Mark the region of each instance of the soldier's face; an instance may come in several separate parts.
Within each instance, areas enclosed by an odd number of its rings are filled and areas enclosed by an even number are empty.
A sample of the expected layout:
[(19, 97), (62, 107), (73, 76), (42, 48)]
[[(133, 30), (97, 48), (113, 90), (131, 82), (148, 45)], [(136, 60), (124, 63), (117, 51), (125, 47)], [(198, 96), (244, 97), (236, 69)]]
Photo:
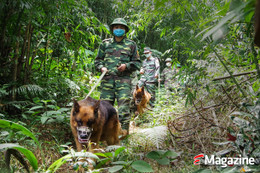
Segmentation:
[(166, 64), (167, 67), (170, 67), (171, 65), (170, 61), (169, 63), (168, 61)]
[(151, 54), (151, 52), (146, 52), (148, 53), (144, 53), (144, 54), (146, 58), (150, 58)]
[(126, 30), (125, 26), (123, 25), (117, 24), (119, 25), (114, 25), (113, 28), (113, 30), (117, 29), (121, 29)]

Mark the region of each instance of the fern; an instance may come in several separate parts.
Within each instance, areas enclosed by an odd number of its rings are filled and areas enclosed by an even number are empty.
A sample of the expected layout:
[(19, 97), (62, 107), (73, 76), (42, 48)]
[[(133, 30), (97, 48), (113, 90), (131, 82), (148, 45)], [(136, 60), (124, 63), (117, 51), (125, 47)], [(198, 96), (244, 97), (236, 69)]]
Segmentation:
[(156, 126), (158, 127), (144, 129), (140, 130), (136, 135), (133, 135), (134, 140), (133, 138), (132, 142), (133, 141), (137, 144), (138, 144), (142, 145), (146, 143), (148, 146), (155, 147), (158, 149), (160, 148), (160, 147), (164, 142), (167, 135), (167, 127), (165, 126)]
[(76, 83), (71, 80), (67, 78), (66, 77), (65, 81), (70, 89), (73, 90), (80, 90), (80, 88)]
[(1, 89), (0, 87), (0, 98), (3, 98), (8, 95), (7, 89), (7, 85), (3, 85)]
[(32, 84), (28, 85), (24, 85), (10, 91), (13, 94), (17, 94), (23, 96), (30, 96), (28, 97), (36, 96), (40, 95), (44, 90), (43, 88), (37, 85), (33, 85)]

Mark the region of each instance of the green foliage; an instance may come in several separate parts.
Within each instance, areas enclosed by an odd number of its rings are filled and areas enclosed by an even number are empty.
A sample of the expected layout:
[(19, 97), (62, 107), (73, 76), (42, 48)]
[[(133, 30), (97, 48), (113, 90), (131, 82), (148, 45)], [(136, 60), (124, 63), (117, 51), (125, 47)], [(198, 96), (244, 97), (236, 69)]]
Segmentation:
[(40, 100), (36, 99), (33, 101), (37, 104), (36, 105), (32, 107), (26, 112), (24, 113), (30, 114), (34, 116), (36, 115), (40, 115), (40, 117), (39, 117), (42, 124), (48, 123), (52, 123), (56, 122), (59, 123), (64, 122), (68, 122), (69, 116), (70, 108), (61, 108), (56, 105), (54, 100)]
[[(127, 20), (130, 30), (127, 36), (137, 43), (140, 55), (144, 46), (150, 46), (160, 58), (162, 70), (164, 66), (164, 60), (170, 56), (173, 60), (173, 64), (180, 63), (182, 68), (179, 78), (181, 82), (185, 84), (180, 93), (158, 93), (157, 106), (142, 118), (134, 119), (142, 123), (149, 120), (148, 128), (141, 133), (133, 146), (137, 148), (149, 146), (159, 149), (167, 142), (167, 130), (166, 123), (174, 119), (176, 114), (182, 114), (183, 107), (199, 102), (208, 102), (204, 106), (222, 99), (225, 94), (219, 87), (224, 86), (231, 95), (231, 99), (240, 102), (241, 96), (237, 91), (243, 92), (243, 98), (249, 103), (253, 103), (257, 100), (260, 86), (259, 77), (254, 74), (213, 82), (212, 79), (242, 72), (252, 71), (258, 68), (259, 60), (259, 49), (253, 46), (253, 21), (255, 0), (234, 0), (230, 1), (222, 0), (180, 0), (175, 1), (167, 0), (157, 0), (151, 1), (143, 0), (123, 1), (111, 0), (87, 1), (83, 0), (45, 1), (30, 0), (26, 1), (16, 0), (2, 0), (0, 4), (0, 95), (0, 114), (1, 118), (20, 120), (31, 125), (40, 124), (45, 126), (53, 123), (68, 124), (72, 97), (84, 98), (99, 76), (94, 67), (94, 60), (97, 54), (98, 46), (101, 40), (112, 36), (109, 32), (108, 26), (115, 17), (123, 17)], [(230, 131), (231, 135), (239, 134), (239, 138), (234, 142), (235, 152), (257, 155), (259, 148), (251, 146), (259, 145), (257, 132), (258, 120), (250, 110), (246, 111), (239, 107), (232, 115), (232, 119), (241, 129), (235, 132)], [(113, 152), (108, 152), (100, 166), (110, 162), (115, 164), (111, 171), (141, 169), (139, 162), (128, 161), (124, 156), (125, 149), (117, 149)], [(24, 139), (23, 130), (19, 130), (16, 138), (12, 138), (15, 133), (11, 131), (5, 141), (12, 142), (20, 137)], [(94, 98), (99, 99), (99, 87), (91, 94)], [(156, 152), (166, 164), (169, 158)], [(220, 114), (229, 112), (219, 107), (216, 112)], [(65, 162), (61, 160), (51, 168), (55, 169)], [(232, 103), (224, 109), (233, 110)], [(74, 164), (76, 170), (79, 164)], [(186, 104), (182, 99), (186, 97)], [(6, 137), (6, 133), (1, 135)]]
[(25, 158), (27, 158), (30, 164), (33, 168), (36, 171), (38, 168), (38, 161), (33, 153), (29, 150), (19, 145), (12, 143), (7, 143), (3, 144), (0, 144), (0, 151), (2, 151), (6, 150), (10, 148), (16, 149), (17, 150), (23, 154)]
[(107, 164), (105, 163), (110, 163), (112, 166), (107, 170), (110, 172), (114, 172), (126, 170), (135, 170), (139, 172), (153, 172), (153, 170), (150, 165), (146, 162), (142, 160), (136, 160), (138, 161), (130, 160), (125, 160), (130, 158), (127, 158), (127, 153), (125, 147), (115, 146), (110, 146), (106, 149), (108, 150), (112, 150), (111, 152), (101, 153), (97, 153), (95, 154), (104, 158), (102, 159), (101, 159), (96, 168), (100, 168), (101, 166)]
[(239, 127), (239, 131), (235, 133), (234, 135), (233, 130), (230, 129), (231, 137), (232, 135), (236, 138), (233, 139), (229, 138), (229, 140), (233, 142), (234, 150), (236, 152), (244, 156), (258, 158), (260, 154), (260, 133), (258, 132), (260, 128), (260, 101), (256, 101), (255, 105), (245, 105), (249, 113), (245, 112), (233, 112), (230, 117), (235, 125)]
[[(218, 152), (216, 154), (227, 158), (227, 155), (232, 156), (240, 155), (242, 157), (251, 158), (251, 157), (256, 159), (255, 165), (251, 166), (244, 165), (236, 166), (232, 168), (224, 168), (226, 169), (219, 168), (219, 172), (239, 172), (242, 168), (246, 171), (253, 171), (257, 172), (260, 171), (258, 164), (259, 160), (258, 160), (260, 153), (260, 137), (258, 132), (260, 127), (260, 123), (259, 119), (260, 113), (260, 102), (258, 101), (253, 105), (245, 105), (248, 111), (249, 112), (240, 112), (242, 111), (233, 112), (230, 116), (233, 122), (239, 130), (235, 132), (235, 129), (229, 128), (229, 131), (227, 135), (229, 141), (220, 143), (213, 143), (216, 145), (221, 145), (225, 146), (231, 143), (232, 145), (225, 149)], [(195, 172), (203, 172), (208, 171), (208, 169), (201, 169)]]
[(136, 171), (143, 172), (153, 172), (153, 170), (150, 165), (146, 162), (141, 160), (137, 160), (139, 161), (135, 161), (131, 164), (132, 168), (136, 170)]
[(122, 163), (126, 164), (126, 162), (116, 162), (119, 161), (123, 161), (119, 159), (122, 158), (123, 158), (123, 151), (125, 151), (125, 147), (115, 146), (109, 146), (106, 150), (111, 152), (101, 153), (96, 153), (97, 156), (103, 157), (97, 165), (96, 168), (100, 168), (107, 163), (111, 162), (114, 163), (119, 163), (123, 164)]
[[(50, 173), (55, 172), (56, 172), (58, 168), (62, 166), (64, 164), (70, 161), (73, 166), (74, 170), (78, 170), (79, 166), (79, 165), (83, 165), (83, 168), (89, 166), (90, 163), (92, 165), (96, 163), (92, 160), (90, 159), (95, 159), (99, 160), (99, 158), (94, 154), (90, 152), (84, 152), (86, 151), (79, 152), (75, 152), (73, 149), (69, 148), (67, 149), (69, 150), (65, 150), (62, 152), (66, 152), (70, 153), (66, 155), (57, 160), (49, 166), (49, 167), (46, 172)], [(82, 161), (80, 160), (85, 159)]]
[(164, 150), (156, 150), (158, 151), (153, 151), (149, 152), (146, 156), (147, 158), (152, 159), (156, 161), (157, 161), (158, 164), (163, 165), (169, 165), (172, 160), (178, 156), (180, 156), (177, 153), (171, 150), (166, 151)]
[(19, 124), (6, 120), (4, 120), (0, 119), (0, 128), (5, 128), (14, 130), (19, 131), (25, 135), (33, 139), (38, 146), (39, 146), (39, 142), (37, 138), (36, 138), (32, 132), (23, 126)]
[[(0, 150), (3, 151), (11, 148), (17, 150), (23, 154), (25, 158), (27, 158), (29, 162), (35, 171), (38, 169), (38, 161), (32, 152), (24, 147), (13, 143), (3, 143), (5, 144), (0, 144)], [(34, 135), (33, 133), (28, 130), (28, 129), (23, 126), (13, 122), (6, 120), (4, 120), (0, 119), (0, 128), (3, 129), (10, 129), (13, 131), (18, 131), (34, 140), (36, 144), (40, 147), (39, 141), (38, 140)]]
[[(249, 0), (244, 3), (243, 1), (239, 0), (232, 0), (229, 6), (229, 10), (226, 16), (221, 19), (219, 23), (215, 26), (214, 26), (208, 31), (203, 36), (202, 40), (204, 40), (210, 36), (213, 35), (213, 39), (214, 41), (218, 41), (218, 39), (223, 38), (223, 37), (227, 32), (227, 30), (223, 31), (226, 24), (232, 24), (242, 19), (243, 20), (244, 18), (245, 22), (250, 22), (252, 17), (254, 13), (254, 8), (255, 0)], [(227, 5), (226, 8), (228, 7)]]

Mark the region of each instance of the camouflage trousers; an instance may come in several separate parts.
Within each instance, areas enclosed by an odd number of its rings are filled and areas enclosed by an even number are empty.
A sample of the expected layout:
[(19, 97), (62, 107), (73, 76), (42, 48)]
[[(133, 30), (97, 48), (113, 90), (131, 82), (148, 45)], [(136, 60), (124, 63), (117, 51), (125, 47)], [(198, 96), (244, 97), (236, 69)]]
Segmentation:
[(131, 91), (131, 78), (129, 77), (108, 76), (105, 76), (102, 81), (101, 84), (101, 94), (100, 98), (109, 101), (113, 106), (115, 102), (116, 99), (117, 100), (118, 106), (119, 122), (120, 121), (122, 128), (128, 130), (129, 126), (130, 118), (130, 105), (131, 97), (130, 99)]
[(156, 93), (156, 82), (145, 82), (141, 80), (140, 79), (138, 84), (140, 88), (141, 87), (144, 86), (147, 91), (151, 94), (151, 100), (149, 101), (152, 108), (153, 106), (154, 108)]

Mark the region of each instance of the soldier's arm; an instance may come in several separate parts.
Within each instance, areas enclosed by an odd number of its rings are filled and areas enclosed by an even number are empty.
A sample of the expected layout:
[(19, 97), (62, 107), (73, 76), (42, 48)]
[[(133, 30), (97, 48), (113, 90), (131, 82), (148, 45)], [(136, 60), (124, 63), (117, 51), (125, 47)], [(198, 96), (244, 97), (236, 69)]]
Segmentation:
[(144, 74), (144, 67), (142, 63), (142, 67), (140, 69), (140, 74)]
[(126, 63), (126, 68), (130, 71), (140, 70), (141, 64), (140, 58), (139, 55), (136, 44), (135, 43), (132, 49), (132, 54), (130, 58), (130, 62)]
[(145, 61), (146, 63), (145, 59), (142, 63), (140, 70), (140, 74), (144, 74), (145, 70)]
[(160, 79), (161, 82), (164, 82), (165, 80), (165, 73), (166, 73), (165, 69), (164, 69), (161, 74)]
[(104, 62), (105, 52), (105, 48), (104, 43), (101, 43), (99, 47), (98, 53), (97, 55), (94, 64), (95, 62), (95, 68), (98, 70), (96, 71), (101, 71), (101, 68), (104, 67)]
[(155, 68), (156, 66), (155, 76), (159, 76), (160, 66), (160, 64), (158, 58), (155, 58)]

